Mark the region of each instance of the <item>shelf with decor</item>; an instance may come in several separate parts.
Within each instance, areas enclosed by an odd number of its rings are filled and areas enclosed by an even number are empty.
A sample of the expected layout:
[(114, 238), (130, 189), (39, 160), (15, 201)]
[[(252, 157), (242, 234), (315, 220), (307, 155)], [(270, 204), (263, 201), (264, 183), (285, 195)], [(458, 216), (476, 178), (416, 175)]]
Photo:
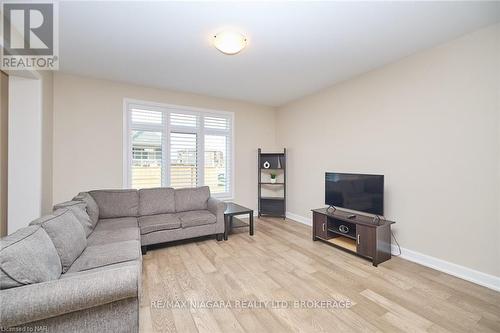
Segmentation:
[(258, 151), (258, 216), (269, 216), (285, 218), (286, 206), (286, 149), (281, 152), (272, 153), (264, 152), (259, 148)]

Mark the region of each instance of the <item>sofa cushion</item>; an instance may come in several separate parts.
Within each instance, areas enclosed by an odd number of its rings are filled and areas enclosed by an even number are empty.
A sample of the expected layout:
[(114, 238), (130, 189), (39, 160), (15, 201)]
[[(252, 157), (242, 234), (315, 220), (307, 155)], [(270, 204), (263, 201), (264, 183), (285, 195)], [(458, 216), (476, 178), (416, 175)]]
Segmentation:
[(123, 227), (125, 228), (111, 229), (97, 229), (88, 237), (87, 242), (87, 246), (100, 245), (116, 242), (126, 241), (131, 240), (140, 240), (139, 227)]
[(139, 216), (149, 215), (153, 215), (169, 213), (175, 213), (175, 190), (172, 188), (153, 188), (149, 189), (139, 189)]
[(193, 188), (175, 189), (175, 198), (176, 212), (182, 212), (196, 210), (207, 210), (208, 200), (210, 196), (210, 191), (208, 186), (201, 187)]
[(140, 228), (141, 235), (146, 234), (157, 231), (164, 230), (176, 229), (181, 227), (181, 222), (176, 214), (158, 214), (160, 215), (143, 216), (138, 219)]
[(203, 225), (215, 223), (216, 221), (216, 216), (207, 210), (198, 210), (194, 211), (190, 211), (178, 214), (181, 221), (182, 228), (186, 228), (191, 227)]
[(91, 195), (87, 192), (81, 192), (71, 200), (76, 201), (82, 201), (86, 203), (86, 210), (92, 222), (94, 228), (99, 219), (99, 208), (96, 202)]
[(52, 241), (56, 249), (60, 259), (63, 273), (67, 271), (72, 264), (84, 250), (87, 244), (85, 231), (71, 210), (67, 209), (60, 209), (51, 214), (38, 219), (31, 222), (30, 225), (40, 225), (46, 232)]
[(85, 232), (87, 237), (91, 234), (95, 226), (89, 216), (86, 209), (87, 204), (83, 201), (69, 201), (57, 204), (53, 208), (54, 211), (65, 208), (70, 209), (78, 220), (82, 226)]
[(114, 230), (124, 228), (138, 228), (138, 221), (136, 217), (125, 217), (123, 218), (119, 218), (103, 219), (99, 220), (99, 221), (95, 229), (95, 231), (100, 230)]
[(17, 231), (12, 234), (5, 237), (0, 240), (0, 289), (5, 289), (30, 284), (48, 281), (58, 279), (61, 274), (62, 269), (60, 259), (55, 247), (48, 235), (40, 226), (28, 226)]
[(128, 190), (100, 190), (90, 191), (91, 196), (93, 197), (99, 208), (99, 218), (104, 219), (108, 218), (129, 217), (134, 217), (138, 216), (139, 196), (137, 190), (132, 189)]
[(139, 260), (141, 257), (140, 242), (135, 240), (129, 240), (131, 241), (116, 242), (107, 244), (88, 246), (78, 259), (76, 260), (68, 271), (68, 273), (83, 271), (96, 268), (133, 260)]
[(142, 270), (142, 258), (128, 261), (123, 262), (99, 267), (81, 271), (74, 271), (68, 272), (62, 275), (61, 275), (60, 279), (64, 279), (78, 277), (82, 277), (86, 276), (90, 274), (102, 272), (112, 270), (119, 269), (123, 267), (135, 267), (140, 277)]

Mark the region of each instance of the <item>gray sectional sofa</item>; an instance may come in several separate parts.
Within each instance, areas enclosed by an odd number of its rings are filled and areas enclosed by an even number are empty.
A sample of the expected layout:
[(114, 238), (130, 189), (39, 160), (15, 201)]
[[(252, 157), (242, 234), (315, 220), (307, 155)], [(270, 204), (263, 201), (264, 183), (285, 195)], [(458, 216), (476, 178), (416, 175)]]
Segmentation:
[(99, 190), (80, 193), (71, 201), (55, 205), (53, 213), (33, 221), (26, 227), (1, 239), (0, 256), (0, 330), (22, 331), (41, 330), (51, 332), (138, 332), (138, 314), (142, 260), (140, 246), (145, 251), (146, 247), (155, 244), (213, 234), (221, 241), (224, 230), (224, 203), (211, 197), (208, 187), (189, 189), (162, 188), (135, 190)]

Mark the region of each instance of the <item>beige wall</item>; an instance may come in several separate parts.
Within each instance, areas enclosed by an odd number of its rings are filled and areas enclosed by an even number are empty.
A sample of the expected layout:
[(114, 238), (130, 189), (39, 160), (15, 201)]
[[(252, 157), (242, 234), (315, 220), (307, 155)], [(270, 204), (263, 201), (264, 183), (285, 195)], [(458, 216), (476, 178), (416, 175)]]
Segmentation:
[(500, 137), (500, 26), (498, 25), (474, 33), (348, 81), (280, 108), (277, 114), (277, 145), (286, 146), (289, 153), (289, 190), (288, 211), (301, 216), (310, 217), (310, 209), (324, 206), (324, 171), (385, 174), (385, 216), (398, 221), (394, 228), (401, 245), (405, 248), (494, 275), (500, 276)]
[(42, 198), (41, 206), (43, 215), (52, 211), (52, 206), (53, 170), (53, 90), (53, 72), (49, 71), (39, 71), (42, 82)]
[(7, 185), (8, 155), (8, 77), (4, 72), (0, 72), (0, 236), (3, 236), (7, 234), (7, 195), (8, 189)]
[(257, 147), (273, 149), (275, 144), (275, 122), (274, 109), (251, 104), (215, 98), (132, 85), (65, 74), (57, 73), (54, 77), (54, 94), (53, 201), (57, 202), (70, 199), (80, 191), (101, 188), (122, 188), (122, 176), (123, 98), (129, 98), (169, 104), (182, 105), (235, 112), (235, 201), (255, 208), (257, 195)]
[[(2, 188), (2, 196), (8, 197), (7, 203), (9, 207), (2, 208), (3, 215), (7, 211), (8, 228), (10, 233), (27, 225), (31, 220), (51, 211), (52, 205), (52, 118), (53, 108), (52, 104), (53, 94), (52, 71), (10, 71), (8, 79), (8, 94), (2, 97), (2, 105), (7, 104), (5, 110), (8, 114), (1, 114), (9, 121), (4, 124), (2, 120), (2, 136), (7, 136), (2, 144), (8, 141), (8, 145), (5, 151), (8, 151), (8, 156), (2, 159), (2, 163), (7, 163), (8, 173), (5, 177), (6, 182)], [(2, 82), (4, 87), (7, 82)]]
[(500, 276), (500, 68), (500, 25), (474, 33), (345, 82), (275, 110), (271, 108), (234, 101), (126, 84), (59, 73), (54, 74), (53, 157), (52, 202), (67, 200), (79, 191), (97, 188), (120, 188), (122, 184), (122, 126), (123, 98), (231, 111), (235, 112), (236, 178), (235, 201), (256, 208), (256, 148), (272, 149), (286, 147), (289, 155), (288, 170), (288, 212), (310, 218), (310, 209), (324, 205), (324, 171), (379, 173), (386, 175), (385, 209), (387, 217), (397, 221), (394, 230), (401, 244), (405, 248), (484, 272)]

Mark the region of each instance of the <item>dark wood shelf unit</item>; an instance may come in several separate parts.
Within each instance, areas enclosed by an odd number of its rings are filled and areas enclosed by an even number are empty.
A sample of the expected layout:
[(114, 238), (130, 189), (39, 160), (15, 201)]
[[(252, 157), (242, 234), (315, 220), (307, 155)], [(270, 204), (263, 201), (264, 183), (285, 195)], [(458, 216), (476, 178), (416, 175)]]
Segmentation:
[(330, 245), (371, 260), (374, 266), (391, 259), (391, 225), (396, 222), (383, 219), (377, 220), (372, 216), (356, 213), (354, 218), (348, 218), (354, 213), (337, 209), (333, 211), (324, 208), (312, 210), (313, 216), (313, 241), (320, 240), (325, 242)]
[[(263, 153), (260, 147), (258, 150), (258, 216), (268, 216), (285, 218), (286, 206), (286, 148), (281, 152), (267, 153)], [(280, 182), (272, 183), (267, 180), (263, 180), (263, 173), (270, 173), (275, 172), (280, 179)], [(271, 189), (265, 186), (270, 186), (274, 189), (279, 189), (282, 196), (266, 196), (262, 190)]]
[(280, 155), (284, 154), (282, 153), (284, 152), (269, 152), (265, 153), (261, 152), (261, 155), (264, 156)]

